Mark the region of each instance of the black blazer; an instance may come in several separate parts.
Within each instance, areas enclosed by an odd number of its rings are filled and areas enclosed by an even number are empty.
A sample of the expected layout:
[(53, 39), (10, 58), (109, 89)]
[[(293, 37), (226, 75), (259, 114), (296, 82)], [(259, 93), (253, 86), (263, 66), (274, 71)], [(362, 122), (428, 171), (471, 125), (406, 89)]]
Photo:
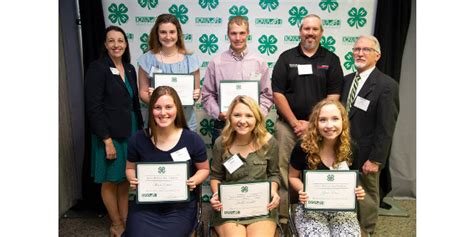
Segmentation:
[(108, 55), (91, 63), (85, 77), (85, 101), (87, 116), (91, 125), (92, 133), (102, 139), (110, 138), (128, 138), (131, 134), (131, 109), (135, 112), (139, 129), (143, 127), (143, 123), (138, 96), (137, 79), (136, 72), (134, 66), (124, 62), (125, 73), (128, 81), (132, 87), (133, 91), (133, 99), (131, 99), (124, 82), (119, 75), (114, 75), (109, 68), (115, 68), (115, 65)]
[[(364, 98), (370, 101), (367, 112), (352, 105), (349, 115), (351, 137), (358, 147), (358, 154), (353, 157), (353, 168), (360, 169), (367, 160), (375, 161), (381, 163), (381, 169), (385, 166), (386, 161), (390, 154), (389, 153), (399, 111), (399, 87), (396, 81), (376, 68), (375, 68), (369, 76), (359, 92), (357, 96)], [(344, 105), (347, 103), (348, 96), (355, 73), (345, 76), (343, 88), (341, 96), (341, 100)]]

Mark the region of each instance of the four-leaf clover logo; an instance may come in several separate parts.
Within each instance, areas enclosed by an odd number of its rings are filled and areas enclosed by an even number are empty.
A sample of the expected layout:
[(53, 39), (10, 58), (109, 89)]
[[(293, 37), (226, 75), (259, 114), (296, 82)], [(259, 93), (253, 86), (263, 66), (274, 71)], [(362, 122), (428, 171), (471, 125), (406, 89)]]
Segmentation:
[(120, 25), (127, 22), (129, 18), (127, 14), (126, 13), (128, 12), (128, 8), (122, 3), (118, 6), (114, 3), (112, 3), (108, 8), (108, 10), (110, 13), (108, 17), (112, 23), (118, 23)]
[(241, 16), (246, 19), (248, 20), (248, 17), (245, 15), (248, 13), (248, 9), (244, 6), (240, 6), (239, 9), (237, 6), (233, 5), (229, 10), (229, 12), (231, 15), (230, 17), (229, 15), (229, 20), (234, 17), (237, 16)]
[(219, 0), (199, 0), (199, 5), (200, 5), (202, 9), (208, 8), (208, 10), (215, 9), (219, 4)]
[(211, 137), (214, 125), (214, 120), (208, 119), (203, 119), (200, 123), (201, 127), (199, 131), (200, 132), (202, 136), (207, 136)]
[(277, 0), (260, 0), (259, 4), (264, 11), (268, 6), (268, 9), (271, 13), (271, 10), (275, 10), (279, 5), (279, 1)]
[(321, 46), (322, 46), (328, 50), (332, 52), (335, 52), (335, 48), (334, 46), (336, 42), (334, 38), (332, 36), (328, 36), (327, 39), (324, 35), (321, 39)]
[(358, 10), (354, 7), (350, 9), (348, 13), (350, 17), (349, 17), (347, 21), (349, 25), (349, 26), (354, 27), (354, 24), (358, 30), (359, 26), (362, 27), (366, 24), (367, 20), (365, 18), (367, 15), (367, 11), (363, 8), (361, 8)]
[(267, 131), (271, 134), (274, 134), (275, 130), (275, 129), (274, 125), (275, 126), (274, 122), (270, 119), (267, 119), (265, 123)]
[(185, 24), (188, 20), (189, 19), (187, 15), (185, 14), (188, 12), (188, 8), (187, 8), (183, 5), (178, 6), (174, 4), (168, 9), (169, 13), (173, 14), (180, 22), (181, 24)]
[(216, 53), (218, 49), (218, 45), (216, 43), (218, 42), (218, 38), (213, 34), (211, 34), (208, 36), (207, 34), (203, 34), (199, 39), (199, 42), (203, 43), (199, 45), (199, 48), (202, 53), (203, 53), (207, 52), (210, 56), (211, 53)]
[(266, 35), (262, 35), (258, 40), (258, 42), (261, 44), (257, 47), (261, 54), (268, 54), (266, 55), (273, 54), (277, 51), (278, 47), (275, 45), (278, 40), (277, 39), (274, 35), (270, 35), (268, 38)]
[(344, 65), (345, 69), (347, 70), (351, 70), (353, 73), (355, 70), (354, 60), (352, 52), (348, 52), (344, 57), (346, 60), (343, 65)]
[(335, 178), (333, 174), (329, 174), (328, 176), (327, 174), (327, 181), (331, 181), (329, 182), (334, 181)]
[(242, 186), (241, 188), (241, 192), (246, 193), (244, 192), (248, 192), (248, 186)]
[(148, 52), (148, 41), (149, 37), (147, 33), (143, 33), (140, 38), (140, 43), (141, 41), (140, 48), (144, 54), (147, 50)]
[(291, 16), (288, 20), (291, 26), (297, 25), (298, 29), (300, 26), (301, 20), (308, 14), (308, 10), (304, 7), (300, 7), (298, 11), (298, 7), (294, 6), (289, 10), (290, 17)]
[(338, 7), (339, 5), (337, 1), (338, 0), (323, 0), (319, 3), (319, 7), (324, 11), (327, 9), (330, 14), (331, 10), (335, 11)]
[(149, 10), (156, 7), (158, 3), (158, 0), (138, 0), (138, 4), (143, 8), (147, 7), (148, 9)]
[(166, 170), (164, 166), (160, 166), (159, 168), (158, 166), (158, 172), (159, 174), (163, 174), (167, 171)]

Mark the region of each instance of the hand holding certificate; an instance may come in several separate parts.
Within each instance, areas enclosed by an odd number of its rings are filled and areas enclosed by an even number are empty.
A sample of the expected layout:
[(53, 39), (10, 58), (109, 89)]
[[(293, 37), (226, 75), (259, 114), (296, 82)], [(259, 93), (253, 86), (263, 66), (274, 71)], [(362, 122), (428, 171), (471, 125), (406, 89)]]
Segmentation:
[(221, 215), (222, 219), (238, 219), (269, 215), (269, 211), (267, 207), (270, 201), (271, 185), (269, 181), (265, 181), (263, 182), (250, 182), (244, 183), (242, 182), (230, 184), (219, 184), (219, 199), (222, 204)]
[(304, 173), (304, 190), (308, 195), (309, 198), (305, 205), (305, 209), (340, 211), (355, 211), (356, 205), (355, 189), (357, 184), (357, 171), (327, 171), (305, 170)]
[(240, 95), (244, 95), (248, 96), (252, 98), (259, 104), (260, 92), (260, 86), (259, 81), (253, 80), (224, 80), (220, 82), (220, 89), (219, 93), (220, 111), (224, 112), (228, 110), (229, 106), (235, 97)]
[(157, 88), (159, 86), (165, 86), (163, 85), (169, 86), (176, 90), (177, 93), (180, 98), (182, 105), (193, 105), (194, 103), (193, 95), (194, 91), (194, 75), (190, 74), (171, 74), (153, 73), (153, 80), (152, 84), (153, 88)]
[(189, 176), (188, 169), (188, 162), (174, 162), (172, 163), (137, 163), (136, 170), (139, 183), (137, 190), (137, 203), (151, 203), (170, 202), (189, 201), (189, 192), (186, 182)]

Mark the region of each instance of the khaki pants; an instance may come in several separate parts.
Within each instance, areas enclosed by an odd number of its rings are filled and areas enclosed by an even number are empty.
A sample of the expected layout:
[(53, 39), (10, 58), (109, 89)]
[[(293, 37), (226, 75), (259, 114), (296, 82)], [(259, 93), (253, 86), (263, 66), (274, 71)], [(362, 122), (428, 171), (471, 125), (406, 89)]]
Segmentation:
[(293, 130), (290, 125), (280, 119), (277, 119), (276, 124), (276, 128), (275, 137), (278, 141), (279, 159), (279, 167), (282, 180), (281, 181), (281, 186), (279, 191), (280, 199), (279, 212), (280, 222), (286, 225), (288, 217), (288, 173), (289, 159), (292, 151), (297, 140), (297, 136), (294, 134)]
[(366, 233), (373, 234), (376, 224), (378, 217), (378, 212), (380, 200), (379, 191), (379, 185), (380, 167), (378, 173), (370, 173), (367, 175), (362, 174), (364, 173), (359, 173), (359, 178), (361, 186), (363, 187), (366, 193), (365, 199), (359, 202), (358, 216), (359, 222), (361, 227)]

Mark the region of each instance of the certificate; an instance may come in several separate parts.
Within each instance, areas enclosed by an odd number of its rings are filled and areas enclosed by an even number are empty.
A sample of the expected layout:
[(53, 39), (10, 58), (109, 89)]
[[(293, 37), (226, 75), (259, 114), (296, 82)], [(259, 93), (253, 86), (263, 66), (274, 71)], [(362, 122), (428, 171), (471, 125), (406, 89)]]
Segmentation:
[(219, 184), (218, 189), (219, 199), (222, 204), (221, 215), (222, 219), (241, 219), (262, 216), (269, 216), (269, 211), (266, 206), (270, 203), (271, 197), (271, 185), (270, 181), (264, 181), (260, 182), (241, 182), (229, 184)]
[(245, 95), (250, 97), (254, 99), (257, 104), (259, 104), (260, 85), (258, 80), (221, 80), (220, 83), (219, 99), (220, 109), (221, 112), (225, 112), (228, 110), (229, 106), (235, 97), (241, 95)]
[(188, 167), (188, 162), (174, 162), (152, 163), (141, 163), (137, 162), (136, 167), (136, 175), (139, 183), (137, 187), (137, 203), (152, 203), (175, 202), (189, 201), (189, 191), (186, 182), (189, 176)]
[(193, 105), (194, 103), (193, 95), (194, 91), (194, 74), (173, 74), (153, 73), (152, 87), (156, 89), (159, 86), (169, 86), (176, 90), (177, 93), (180, 98), (182, 105)]
[(334, 170), (328, 171), (306, 170), (304, 172), (304, 191), (308, 194), (309, 198), (305, 205), (305, 209), (332, 211), (355, 211), (356, 207), (356, 201), (355, 190), (357, 183), (357, 171), (346, 170), (342, 171), (341, 170), (335, 171)]

